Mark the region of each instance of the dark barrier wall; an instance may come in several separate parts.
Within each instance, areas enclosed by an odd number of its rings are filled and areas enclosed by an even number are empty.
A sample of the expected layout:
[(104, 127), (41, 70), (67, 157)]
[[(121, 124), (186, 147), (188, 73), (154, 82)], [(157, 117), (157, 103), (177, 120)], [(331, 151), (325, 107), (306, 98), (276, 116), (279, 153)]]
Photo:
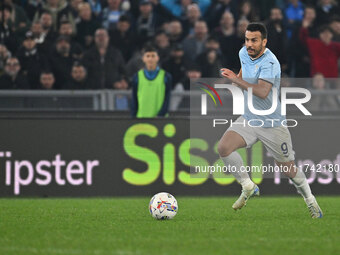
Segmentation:
[[(0, 195), (4, 197), (11, 196), (102, 196), (151, 195), (156, 192), (167, 191), (177, 195), (239, 195), (240, 187), (233, 178), (208, 178), (202, 179), (190, 178), (189, 171), (189, 121), (184, 119), (162, 119), (139, 121), (123, 119), (33, 119), (14, 118), (10, 119), (0, 119)], [(340, 163), (340, 155), (339, 134), (340, 120), (301, 120), (298, 127), (291, 129), (297, 161), (315, 164), (322, 162)], [(308, 176), (315, 194), (340, 194), (340, 173), (325, 171)], [(256, 182), (261, 184), (261, 194), (296, 194), (295, 188), (285, 179), (277, 176), (269, 179), (257, 177)], [(274, 160), (268, 156), (260, 143), (256, 147), (256, 163), (272, 162)], [(209, 144), (206, 153), (214, 153), (214, 145)], [(194, 151), (190, 153), (198, 153), (204, 160), (204, 154)], [(220, 135), (226, 128), (221, 127)]]

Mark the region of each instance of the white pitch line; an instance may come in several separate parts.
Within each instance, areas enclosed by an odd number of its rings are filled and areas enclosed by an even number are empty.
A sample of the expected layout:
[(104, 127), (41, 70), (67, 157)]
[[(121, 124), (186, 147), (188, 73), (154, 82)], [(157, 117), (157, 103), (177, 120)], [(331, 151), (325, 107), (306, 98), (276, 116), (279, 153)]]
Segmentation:
[(0, 251), (10, 251), (25, 252), (29, 252), (35, 254), (87, 254), (94, 254), (99, 255), (104, 254), (121, 255), (142, 254), (138, 251), (134, 252), (125, 250), (113, 250), (109, 251), (105, 250), (95, 250), (91, 251), (78, 249), (70, 249), (50, 248), (44, 248), (40, 249), (31, 247), (25, 247), (27, 248), (11, 246), (5, 247), (7, 246), (2, 246), (1, 248), (0, 246)]

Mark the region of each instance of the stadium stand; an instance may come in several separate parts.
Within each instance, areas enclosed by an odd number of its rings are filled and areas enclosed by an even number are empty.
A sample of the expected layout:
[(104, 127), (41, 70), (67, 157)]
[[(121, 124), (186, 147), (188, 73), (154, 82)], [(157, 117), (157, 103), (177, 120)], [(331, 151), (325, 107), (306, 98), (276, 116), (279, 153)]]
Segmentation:
[[(339, 1), (329, 0), (247, 0), (243, 1), (231, 0), (91, 0), (2, 0), (0, 6), (0, 69), (1, 109), (23, 109), (56, 107), (62, 109), (83, 107), (87, 109), (128, 110), (131, 91), (132, 76), (143, 66), (140, 52), (145, 43), (154, 43), (160, 57), (160, 66), (173, 76), (173, 93), (178, 93), (170, 107), (171, 111), (178, 109), (178, 94), (184, 93), (188, 88), (188, 78), (192, 70), (199, 72), (201, 77), (217, 77), (220, 66), (239, 72), (238, 50), (242, 47), (245, 28), (249, 22), (260, 21), (266, 24), (269, 32), (269, 41), (268, 46), (276, 55), (281, 63), (283, 77), (296, 78), (315, 77), (318, 82), (324, 78), (338, 78), (340, 67), (340, 16)], [(336, 80), (333, 84), (320, 85), (316, 82), (305, 87), (313, 89), (322, 96), (320, 91), (339, 90), (340, 86)], [(340, 96), (331, 92), (331, 108), (339, 109)], [(83, 94), (85, 103), (66, 103), (68, 98), (76, 97), (80, 101)], [(44, 103), (34, 101), (41, 97), (47, 97)], [(326, 54), (318, 52), (321, 47)], [(14, 93), (10, 90), (21, 90)]]

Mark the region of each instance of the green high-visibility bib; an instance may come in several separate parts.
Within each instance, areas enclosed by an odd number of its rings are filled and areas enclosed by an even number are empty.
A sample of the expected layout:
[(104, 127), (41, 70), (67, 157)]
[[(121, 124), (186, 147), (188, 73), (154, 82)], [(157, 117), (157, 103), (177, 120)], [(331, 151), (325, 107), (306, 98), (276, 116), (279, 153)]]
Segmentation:
[(138, 73), (138, 89), (137, 93), (138, 105), (137, 118), (149, 118), (156, 117), (162, 106), (164, 101), (165, 95), (166, 86), (165, 81), (165, 71), (162, 69), (160, 69), (157, 75), (153, 80), (149, 80), (145, 77), (144, 70), (140, 70)]

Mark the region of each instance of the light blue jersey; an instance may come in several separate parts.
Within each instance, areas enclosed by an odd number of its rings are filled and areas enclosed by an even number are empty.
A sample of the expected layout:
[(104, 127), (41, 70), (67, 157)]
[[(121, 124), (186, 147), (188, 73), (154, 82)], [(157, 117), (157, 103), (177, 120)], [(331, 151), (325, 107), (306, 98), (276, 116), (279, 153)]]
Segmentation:
[[(243, 116), (247, 121), (251, 120), (258, 119), (262, 120), (264, 124), (262, 127), (276, 127), (281, 126), (281, 121), (285, 120), (285, 116), (281, 116), (281, 104), (279, 99), (280, 91), (280, 83), (281, 71), (280, 64), (275, 55), (268, 49), (266, 49), (262, 56), (256, 59), (252, 60), (248, 54), (245, 46), (239, 51), (239, 56), (241, 64), (242, 72), (242, 79), (248, 82), (253, 84), (257, 84), (259, 79), (261, 79), (273, 84), (273, 88), (277, 89), (278, 104), (276, 110), (272, 114), (268, 115), (257, 115), (250, 112), (248, 105), (248, 92), (244, 89), (245, 112)], [(260, 110), (266, 110), (271, 108), (273, 99), (273, 91), (271, 90), (267, 97), (264, 99), (259, 98), (253, 94), (253, 105), (255, 109)], [(259, 121), (252, 121), (253, 126), (263, 124)]]

